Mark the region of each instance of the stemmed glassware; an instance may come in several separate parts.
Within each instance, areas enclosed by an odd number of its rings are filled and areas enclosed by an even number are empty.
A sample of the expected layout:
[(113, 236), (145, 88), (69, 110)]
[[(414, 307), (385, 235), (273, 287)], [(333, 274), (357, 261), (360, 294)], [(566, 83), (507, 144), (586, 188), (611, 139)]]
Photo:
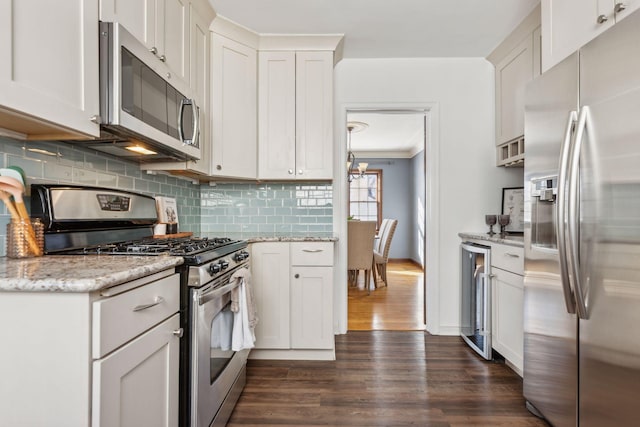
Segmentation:
[(498, 215), (498, 223), (501, 227), (501, 231), (500, 232), (501, 236), (505, 236), (507, 234), (505, 230), (506, 226), (511, 223), (510, 216), (511, 215)]
[(496, 224), (497, 220), (497, 215), (485, 215), (485, 223), (490, 226), (490, 229), (488, 233), (491, 237), (492, 236), (496, 233), (493, 230), (493, 226)]

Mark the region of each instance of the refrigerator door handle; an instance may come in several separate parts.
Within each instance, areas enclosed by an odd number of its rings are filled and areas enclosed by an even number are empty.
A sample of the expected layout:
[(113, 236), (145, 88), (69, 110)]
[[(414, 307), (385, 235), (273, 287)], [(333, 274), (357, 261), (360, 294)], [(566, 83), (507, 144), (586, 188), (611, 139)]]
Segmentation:
[(580, 259), (579, 248), (580, 238), (579, 234), (580, 220), (580, 212), (579, 208), (580, 200), (580, 156), (584, 139), (585, 132), (589, 118), (589, 106), (583, 106), (578, 117), (575, 140), (571, 154), (568, 199), (568, 210), (567, 214), (568, 222), (568, 242), (569, 262), (574, 284), (574, 289), (576, 304), (576, 310), (580, 318), (584, 319), (588, 319), (587, 307), (581, 282), (579, 261)]
[(568, 119), (561, 150), (559, 169), (556, 211), (556, 232), (562, 283), (563, 293), (567, 312), (572, 314), (576, 312), (574, 292), (571, 285), (568, 264), (566, 236), (567, 238), (566, 225), (566, 189), (571, 148), (572, 135), (578, 115), (576, 111), (571, 111)]

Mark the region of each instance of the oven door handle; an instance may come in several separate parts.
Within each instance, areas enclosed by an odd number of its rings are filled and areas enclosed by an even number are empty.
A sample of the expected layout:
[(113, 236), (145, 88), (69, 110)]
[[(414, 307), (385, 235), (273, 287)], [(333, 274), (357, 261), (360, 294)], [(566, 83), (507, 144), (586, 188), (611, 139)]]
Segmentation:
[(212, 300), (220, 297), (225, 294), (230, 292), (241, 284), (241, 280), (234, 280), (223, 286), (208, 290), (198, 296), (198, 304), (202, 305)]

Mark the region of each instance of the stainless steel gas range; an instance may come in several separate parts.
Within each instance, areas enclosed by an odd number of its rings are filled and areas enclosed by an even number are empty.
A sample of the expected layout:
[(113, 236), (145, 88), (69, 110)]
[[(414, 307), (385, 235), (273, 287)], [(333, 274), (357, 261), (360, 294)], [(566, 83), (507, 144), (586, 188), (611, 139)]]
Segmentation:
[(191, 427), (225, 426), (244, 385), (246, 361), (249, 353), (249, 349), (241, 349), (232, 341), (236, 313), (231, 311), (232, 297), (246, 274), (249, 255), (246, 242), (227, 238), (199, 238), (195, 237), (153, 238), (153, 226), (157, 221), (155, 201), (152, 197), (120, 190), (80, 186), (50, 185), (32, 185), (31, 214), (45, 223), (45, 254), (100, 255), (181, 256), (185, 263), (176, 269), (181, 273), (180, 322), (184, 332), (180, 349), (180, 426)]

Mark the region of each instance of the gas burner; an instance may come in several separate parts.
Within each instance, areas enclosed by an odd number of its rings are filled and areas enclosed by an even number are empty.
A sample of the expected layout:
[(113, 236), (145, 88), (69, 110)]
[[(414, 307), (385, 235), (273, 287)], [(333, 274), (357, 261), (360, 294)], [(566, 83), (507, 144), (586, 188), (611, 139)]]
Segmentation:
[(93, 254), (128, 255), (156, 255), (167, 254), (177, 256), (189, 256), (216, 249), (237, 242), (229, 238), (210, 238), (184, 237), (182, 238), (161, 238), (157, 239), (151, 238), (113, 243), (88, 247), (78, 250), (73, 251), (70, 253)]

